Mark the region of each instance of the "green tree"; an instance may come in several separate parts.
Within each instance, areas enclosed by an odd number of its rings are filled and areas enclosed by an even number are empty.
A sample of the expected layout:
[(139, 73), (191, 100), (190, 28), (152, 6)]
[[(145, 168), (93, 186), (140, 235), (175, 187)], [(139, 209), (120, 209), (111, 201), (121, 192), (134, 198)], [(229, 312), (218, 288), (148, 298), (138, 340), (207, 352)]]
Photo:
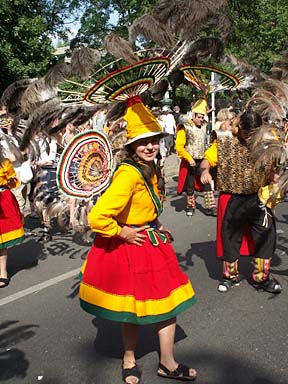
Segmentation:
[(231, 17), (234, 23), (234, 27), (227, 47), (230, 52), (236, 56), (244, 58), (249, 62), (259, 68), (264, 72), (269, 73), (273, 63), (279, 56), (283, 50), (288, 49), (288, 42), (287, 38), (288, 30), (288, 13), (287, 0), (256, 0), (243, 2), (242, 0), (229, 0)]
[[(88, 44), (92, 47), (101, 49), (103, 46), (103, 40), (105, 36), (111, 32), (117, 32), (121, 37), (128, 38), (128, 31), (127, 27), (138, 17), (142, 15), (153, 5), (158, 1), (156, 0), (145, 0), (141, 1), (137, 0), (120, 0), (116, 1), (110, 0), (89, 0), (85, 5), (83, 14), (80, 21), (81, 23), (80, 28), (75, 39), (71, 42), (73, 47), (82, 44)], [(116, 15), (117, 23), (113, 22), (111, 15)]]
[(58, 34), (66, 35), (70, 28), (66, 23), (68, 18), (72, 18), (73, 12), (79, 9), (79, 1), (73, 0), (69, 1), (59, 0), (0, 0), (0, 49), (1, 53), (0, 62), (0, 92), (2, 92), (8, 85), (17, 80), (24, 78), (35, 77), (43, 75), (51, 65), (56, 61), (53, 55), (52, 36)]

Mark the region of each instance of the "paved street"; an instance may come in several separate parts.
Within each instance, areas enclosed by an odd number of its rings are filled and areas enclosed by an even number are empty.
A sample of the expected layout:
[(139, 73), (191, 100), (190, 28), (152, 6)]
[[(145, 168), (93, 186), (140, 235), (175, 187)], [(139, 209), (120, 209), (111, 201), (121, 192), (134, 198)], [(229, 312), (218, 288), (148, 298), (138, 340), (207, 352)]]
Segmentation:
[[(178, 360), (197, 369), (199, 373), (197, 384), (288, 384), (287, 352), (288, 348), (287, 306), (288, 284), (288, 252), (287, 231), (288, 203), (280, 203), (276, 208), (277, 218), (278, 244), (271, 273), (283, 284), (283, 293), (277, 296), (268, 293), (258, 292), (245, 281), (240, 286), (225, 294), (217, 293), (217, 287), (221, 266), (216, 260), (214, 251), (216, 219), (204, 215), (201, 210), (202, 196), (197, 197), (198, 209), (194, 217), (188, 218), (182, 210), (185, 196), (177, 196), (174, 172), (171, 163), (168, 170), (168, 198), (161, 221), (171, 229), (175, 239), (174, 245), (181, 267), (190, 277), (196, 292), (197, 302), (192, 308), (179, 316), (175, 345), (175, 349)], [(9, 269), (12, 276), (10, 286), (0, 291), (0, 382), (12, 384), (102, 384), (121, 383), (120, 369), (121, 363), (121, 338), (119, 325), (94, 318), (80, 309), (77, 294), (78, 281), (77, 274), (89, 247), (80, 243), (80, 238), (72, 238), (72, 232), (54, 234), (54, 242), (43, 245), (37, 242), (37, 237), (28, 237), (25, 243), (10, 250)], [(139, 363), (143, 370), (143, 384), (167, 383), (156, 375), (158, 358), (158, 345), (153, 326), (143, 327), (140, 335), (137, 352)], [(251, 258), (243, 258), (240, 265), (242, 273), (247, 276), (251, 270)], [(26, 221), (26, 227), (37, 233), (37, 220)]]

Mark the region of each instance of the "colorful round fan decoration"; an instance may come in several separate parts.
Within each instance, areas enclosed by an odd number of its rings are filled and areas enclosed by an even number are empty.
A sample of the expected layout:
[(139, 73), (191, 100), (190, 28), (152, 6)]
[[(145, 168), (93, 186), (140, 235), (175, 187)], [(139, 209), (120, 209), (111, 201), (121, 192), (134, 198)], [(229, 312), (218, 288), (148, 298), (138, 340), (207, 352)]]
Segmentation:
[(76, 135), (64, 149), (59, 160), (57, 170), (57, 182), (59, 190), (63, 193), (71, 197), (82, 199), (88, 199), (97, 194), (101, 193), (108, 187), (112, 171), (113, 161), (111, 148), (107, 137), (103, 134), (97, 131), (85, 131)]
[[(243, 79), (232, 74), (228, 72), (213, 66), (205, 65), (198, 64), (193, 66), (186, 65), (179, 68), (183, 72), (185, 77), (190, 83), (204, 94), (207, 94), (213, 92), (219, 92), (230, 89), (234, 89), (238, 87)], [(211, 72), (215, 73), (215, 81), (211, 81)]]
[(109, 101), (123, 101), (131, 97), (141, 94), (150, 88), (165, 76), (170, 66), (170, 59), (167, 57), (156, 57), (144, 59), (138, 62), (113, 71), (108, 74), (94, 84), (88, 91), (84, 97), (85, 100), (91, 103), (101, 103)]

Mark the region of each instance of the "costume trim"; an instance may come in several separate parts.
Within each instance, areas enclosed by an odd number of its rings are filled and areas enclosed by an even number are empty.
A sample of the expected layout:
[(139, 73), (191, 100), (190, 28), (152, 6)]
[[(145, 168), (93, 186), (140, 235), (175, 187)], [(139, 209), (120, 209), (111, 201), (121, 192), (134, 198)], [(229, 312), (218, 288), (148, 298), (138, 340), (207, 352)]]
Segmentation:
[(106, 310), (102, 308), (87, 303), (80, 299), (80, 305), (82, 309), (89, 313), (93, 315), (99, 316), (106, 319), (114, 321), (132, 323), (140, 325), (152, 324), (170, 319), (175, 317), (190, 307), (196, 302), (196, 298), (194, 297), (180, 305), (172, 311), (168, 313), (162, 315), (146, 316), (140, 318), (135, 315), (131, 313), (119, 313), (111, 311)]
[[(2, 244), (0, 244), (0, 249), (3, 249), (11, 247), (24, 241), (25, 239), (25, 237), (24, 230), (18, 229), (20, 230), (17, 230), (19, 237), (13, 239), (5, 242), (2, 242)], [(17, 232), (16, 231), (12, 231), (15, 232)], [(22, 235), (21, 233), (22, 231)]]
[[(82, 308), (88, 312), (114, 321), (129, 322), (140, 324), (148, 324), (157, 322), (174, 317), (195, 303), (194, 291), (189, 281), (187, 284), (176, 289), (171, 293), (169, 297), (163, 299), (142, 301), (137, 300), (132, 296), (127, 296), (113, 295), (82, 283), (80, 287), (80, 303)], [(96, 305), (100, 303), (104, 306)]]

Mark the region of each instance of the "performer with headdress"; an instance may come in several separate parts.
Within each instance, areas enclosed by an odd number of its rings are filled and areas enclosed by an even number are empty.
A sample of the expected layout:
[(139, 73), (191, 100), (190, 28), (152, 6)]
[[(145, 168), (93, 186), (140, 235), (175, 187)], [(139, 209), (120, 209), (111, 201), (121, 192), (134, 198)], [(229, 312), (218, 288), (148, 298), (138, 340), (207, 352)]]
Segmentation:
[[(223, 278), (218, 287), (218, 292), (227, 292), (231, 287), (239, 285), (240, 281), (239, 275), (238, 262), (240, 255), (253, 255), (254, 261), (254, 268), (252, 274), (252, 283), (255, 288), (274, 293), (281, 293), (281, 284), (274, 278), (270, 276), (270, 266), (276, 246), (276, 234), (275, 221), (272, 209), (281, 198), (277, 181), (279, 168), (278, 161), (274, 155), (275, 149), (281, 147), (280, 131), (273, 127), (268, 129), (263, 126), (261, 116), (249, 108), (239, 116), (232, 135), (219, 135), (205, 153), (201, 166), (201, 182), (209, 184), (211, 180), (210, 168), (217, 167), (217, 188), (220, 192), (218, 201), (216, 255), (223, 260)], [(258, 135), (258, 141), (254, 140)]]
[(157, 219), (162, 211), (163, 185), (158, 183), (154, 160), (159, 150), (159, 140), (164, 134), (161, 127), (154, 116), (144, 105), (138, 95), (127, 99), (127, 110), (125, 115), (127, 140), (125, 144), (125, 158), (116, 169), (112, 178), (112, 183), (99, 199), (89, 214), (90, 228), (96, 232), (96, 238), (83, 267), (80, 289), (80, 299), (82, 308), (92, 314), (122, 323), (124, 350), (122, 377), (125, 383), (140, 383), (141, 372), (135, 361), (135, 350), (139, 325), (156, 323), (160, 342), (160, 361), (158, 369), (159, 376), (183, 380), (194, 380), (197, 374), (195, 370), (176, 362), (174, 358), (173, 348), (176, 325), (176, 316), (193, 304), (195, 300), (193, 288), (187, 277), (179, 267), (175, 253), (170, 243), (172, 236)]
[(207, 125), (204, 119), (207, 108), (207, 102), (205, 98), (200, 98), (194, 105), (192, 110), (193, 114), (192, 119), (181, 122), (178, 125), (175, 146), (176, 152), (181, 159), (178, 182), (177, 193), (181, 194), (186, 190), (186, 212), (187, 216), (194, 216), (196, 206), (195, 199), (195, 187), (199, 190), (204, 190), (204, 196), (206, 215), (216, 216), (216, 205), (212, 188), (210, 183), (203, 185), (201, 185), (199, 177), (199, 166), (203, 158), (206, 147), (206, 137)]

